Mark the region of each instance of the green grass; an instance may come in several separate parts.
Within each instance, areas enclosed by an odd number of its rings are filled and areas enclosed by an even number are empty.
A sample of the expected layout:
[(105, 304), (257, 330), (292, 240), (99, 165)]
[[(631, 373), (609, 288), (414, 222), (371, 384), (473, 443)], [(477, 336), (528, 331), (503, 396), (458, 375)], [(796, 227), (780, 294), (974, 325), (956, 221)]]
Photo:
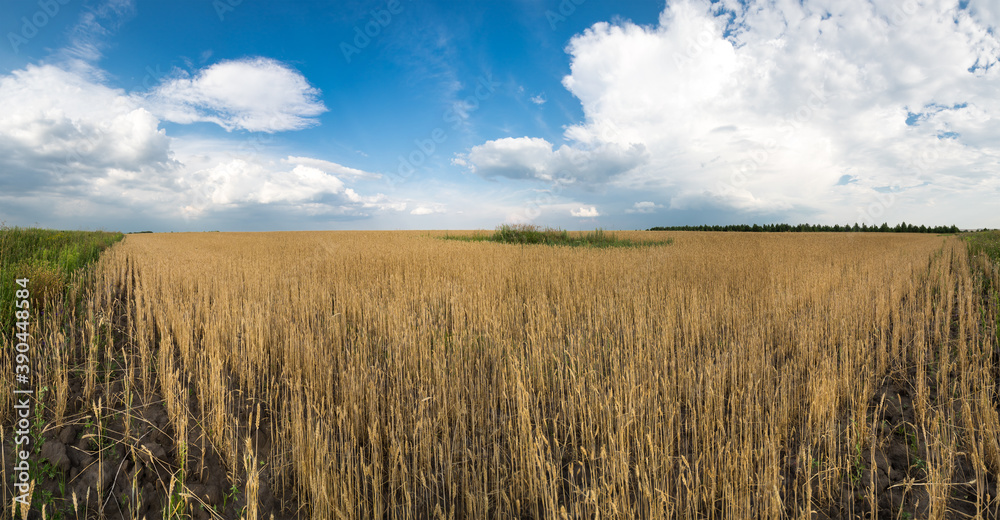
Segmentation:
[(28, 278), (32, 308), (36, 309), (52, 298), (61, 298), (73, 273), (96, 260), (102, 251), (125, 236), (121, 233), (98, 231), (63, 231), (44, 229), (0, 226), (0, 334), (9, 335), (13, 326), (15, 290), (22, 288), (16, 285), (15, 279)]
[(479, 234), (471, 236), (461, 236), (445, 235), (445, 239), (479, 242), (489, 242), (525, 245), (532, 244), (558, 246), (594, 247), (598, 248), (613, 247), (633, 247), (669, 245), (673, 243), (673, 239), (669, 238), (665, 241), (633, 241), (629, 239), (618, 238), (614, 233), (599, 229), (592, 232), (580, 233), (570, 233), (569, 231), (523, 224), (515, 225), (500, 225), (491, 235)]
[(988, 256), (995, 262), (1000, 262), (1000, 230), (993, 230), (989, 231), (982, 231), (966, 235), (965, 238), (968, 242), (969, 252), (973, 255), (984, 253)]
[[(986, 255), (994, 266), (1000, 264), (1000, 230), (989, 230), (966, 234), (963, 239), (967, 241), (970, 256)], [(1000, 288), (995, 287), (991, 287), (991, 277), (986, 273), (982, 273), (984, 280), (986, 292), (1000, 292)]]
[[(1000, 261), (1000, 230), (987, 230), (968, 234), (963, 237), (967, 242), (970, 256), (986, 255), (990, 260), (988, 266), (978, 268), (983, 284), (983, 296), (989, 301), (993, 302), (994, 309), (1000, 307), (1000, 290), (995, 281), (995, 276), (988, 271), (995, 270)], [(1000, 315), (993, 314), (991, 319), (984, 309), (984, 322), (995, 321), (992, 327), (996, 341), (1000, 342)]]

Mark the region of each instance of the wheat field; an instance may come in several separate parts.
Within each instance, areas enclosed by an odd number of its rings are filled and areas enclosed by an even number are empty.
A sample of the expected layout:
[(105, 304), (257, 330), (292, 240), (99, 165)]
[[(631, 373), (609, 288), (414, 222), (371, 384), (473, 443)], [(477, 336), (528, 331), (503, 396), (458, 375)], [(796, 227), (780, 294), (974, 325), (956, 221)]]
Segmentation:
[[(448, 241), (434, 231), (133, 234), (104, 254), (97, 267), (89, 320), (119, 331), (98, 351), (93, 330), (59, 344), (87, 376), (77, 398), (135, 418), (142, 403), (162, 402), (174, 447), (161, 456), (172, 480), (167, 491), (217, 479), (242, 490), (244, 518), (850, 518), (996, 518), (1000, 507), (995, 484), (1000, 468), (996, 303), (985, 296), (984, 282), (1000, 286), (996, 268), (981, 257), (971, 257), (958, 237), (901, 234), (671, 233), (669, 246), (597, 249)], [(123, 451), (140, 460), (140, 429), (126, 419), (119, 430)], [(92, 367), (121, 350), (121, 380), (101, 382)], [(55, 402), (74, 394), (56, 367), (50, 382)], [(667, 233), (623, 232), (623, 237), (667, 239)], [(202, 514), (168, 502), (177, 517)], [(222, 464), (206, 463), (208, 452), (217, 454)]]

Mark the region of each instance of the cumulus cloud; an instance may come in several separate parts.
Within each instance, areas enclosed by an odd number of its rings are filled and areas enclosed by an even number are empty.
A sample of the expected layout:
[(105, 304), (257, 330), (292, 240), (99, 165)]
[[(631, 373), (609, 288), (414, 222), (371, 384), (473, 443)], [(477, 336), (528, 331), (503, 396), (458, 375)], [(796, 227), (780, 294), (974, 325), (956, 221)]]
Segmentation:
[(274, 171), (257, 162), (253, 162), (242, 159), (235, 159), (206, 170), (195, 172), (192, 176), (192, 187), (203, 195), (205, 200), (217, 205), (252, 203), (268, 204), (278, 202), (284, 203), (317, 199), (326, 194), (341, 194), (345, 188), (344, 183), (335, 176), (327, 174), (316, 168), (299, 165), (288, 171)]
[(180, 153), (181, 158), (190, 159), (175, 175), (177, 190), (160, 197), (160, 203), (166, 202), (168, 208), (176, 208), (178, 215), (190, 219), (222, 215), (250, 208), (283, 208), (289, 217), (336, 215), (341, 216), (367, 216), (369, 210), (382, 211), (404, 211), (406, 202), (393, 199), (381, 193), (365, 195), (348, 186), (348, 181), (321, 169), (303, 164), (310, 162), (308, 157), (289, 165), (287, 159), (276, 160), (264, 154), (224, 158), (222, 153), (201, 157)]
[(554, 150), (553, 144), (542, 138), (520, 137), (493, 140), (471, 148), (468, 153), (460, 155), (453, 162), (485, 177), (500, 176), (519, 179), (539, 179), (548, 181), (559, 180), (572, 183), (577, 180), (596, 181), (630, 170), (646, 160), (645, 148), (641, 145), (620, 146), (616, 144), (602, 144), (591, 147), (582, 147), (563, 145)]
[(311, 86), (301, 73), (275, 60), (258, 57), (216, 63), (191, 76), (181, 71), (175, 71), (176, 75), (142, 96), (144, 104), (161, 119), (177, 123), (212, 122), (230, 131), (240, 129), (255, 132), (273, 132), (302, 129), (319, 124), (315, 117), (327, 111), (321, 99), (319, 90)]
[(278, 163), (268, 162), (255, 158), (236, 158), (208, 168), (192, 172), (182, 178), (186, 193), (190, 195), (190, 200), (184, 207), (184, 214), (189, 217), (195, 217), (225, 209), (261, 205), (308, 207), (312, 216), (327, 213), (344, 214), (359, 213), (366, 209), (403, 211), (406, 206), (405, 202), (392, 200), (382, 193), (369, 196), (361, 195), (336, 176), (314, 167), (298, 164), (290, 169), (281, 168)]
[(404, 211), (406, 208), (406, 202), (393, 199), (386, 195), (381, 193), (369, 196), (364, 196), (360, 195), (349, 187), (345, 192), (346, 199), (354, 204), (358, 205), (362, 208), (373, 208), (383, 210)]
[[(152, 175), (177, 167), (171, 155), (169, 140), (164, 131), (158, 128), (159, 121), (148, 111), (126, 96), (123, 91), (104, 86), (76, 73), (68, 72), (52, 65), (30, 66), (0, 77), (0, 179), (11, 191), (30, 190), (45, 186), (49, 189), (67, 189), (91, 179), (107, 176), (112, 169), (122, 172), (142, 172)], [(61, 180), (60, 186), (51, 187), (57, 178)]]
[(545, 104), (547, 100), (544, 95), (545, 94), (538, 94), (540, 95), (533, 96), (530, 98), (531, 102), (537, 105), (541, 105)]
[[(219, 223), (228, 215), (243, 215), (254, 209), (270, 211), (280, 209), (290, 217), (313, 216), (362, 217), (373, 211), (404, 211), (407, 204), (380, 193), (367, 194), (348, 184), (376, 179), (380, 175), (319, 159), (302, 156), (272, 157), (263, 145), (246, 150), (247, 140), (210, 140), (195, 138), (170, 138), (160, 126), (160, 120), (145, 105), (146, 98), (104, 85), (102, 71), (77, 63), (65, 69), (54, 65), (31, 65), (0, 77), (0, 208), (24, 207), (52, 218), (72, 219), (87, 215), (90, 222), (115, 214), (129, 222), (140, 216), (167, 222), (183, 217), (190, 219), (213, 215)], [(10, 214), (0, 210), (0, 215), (10, 220)]]
[(590, 207), (582, 207), (575, 209), (570, 212), (573, 217), (584, 218), (590, 218), (597, 217), (600, 215), (595, 206)]
[(649, 201), (641, 201), (634, 203), (632, 208), (626, 209), (626, 213), (636, 213), (645, 214), (652, 213), (659, 209), (663, 209), (663, 205), (657, 204), (653, 202)]
[[(1000, 97), (995, 95), (1000, 73), (999, 9), (991, 1), (977, 0), (838, 2), (807, 0), (802, 2), (678, 0), (669, 2), (656, 25), (640, 26), (628, 22), (598, 23), (571, 39), (567, 47), (571, 70), (562, 83), (581, 103), (585, 118), (565, 129), (566, 151), (643, 149), (645, 160), (613, 161), (608, 168), (588, 165), (578, 178), (595, 182), (610, 180), (615, 187), (654, 192), (670, 202), (670, 209), (718, 209), (830, 219), (860, 219), (884, 186), (912, 186), (884, 209), (884, 218), (912, 221), (914, 217), (974, 221), (980, 208), (992, 203), (1000, 157)], [(524, 138), (483, 142), (458, 159), (479, 173), (525, 179), (547, 179), (566, 162), (540, 138)], [(925, 212), (930, 197), (938, 200), (933, 211)], [(839, 185), (846, 174), (858, 181)]]
[(441, 213), (445, 213), (445, 209), (443, 205), (437, 204), (433, 204), (431, 205), (421, 205), (410, 211), (410, 214), (415, 215), (428, 215)]
[(369, 179), (377, 179), (381, 178), (381, 174), (359, 170), (328, 161), (305, 157), (289, 156), (283, 161), (290, 164), (306, 166), (320, 170), (329, 174)]

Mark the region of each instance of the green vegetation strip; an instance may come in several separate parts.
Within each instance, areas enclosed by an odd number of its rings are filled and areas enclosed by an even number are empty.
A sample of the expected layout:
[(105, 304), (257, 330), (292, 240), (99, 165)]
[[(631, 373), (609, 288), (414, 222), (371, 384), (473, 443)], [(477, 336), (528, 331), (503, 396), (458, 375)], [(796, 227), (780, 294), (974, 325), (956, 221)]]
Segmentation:
[(965, 238), (968, 242), (969, 252), (974, 256), (980, 254), (985, 254), (995, 262), (1000, 262), (1000, 230), (994, 230), (990, 231), (983, 231), (966, 235)]
[(986, 265), (980, 264), (975, 264), (983, 282), (984, 297), (987, 301), (992, 302), (994, 323), (993, 328), (996, 343), (1000, 343), (1000, 314), (995, 310), (1000, 308), (1000, 285), (997, 281), (997, 271), (1000, 264), (1000, 230), (990, 230), (967, 234), (963, 238), (967, 241), (970, 257), (985, 255), (990, 259)]
[(122, 233), (98, 231), (63, 231), (34, 228), (5, 227), (0, 227), (0, 326), (1, 334), (9, 334), (13, 324), (15, 289), (19, 288), (13, 281), (17, 278), (29, 278), (34, 304), (38, 305), (49, 299), (62, 296), (73, 273), (95, 261), (103, 250), (124, 237)]
[(673, 238), (668, 238), (664, 241), (635, 241), (617, 237), (614, 233), (599, 229), (592, 232), (580, 233), (574, 233), (564, 230), (522, 224), (520, 225), (500, 225), (491, 235), (479, 234), (468, 236), (445, 235), (444, 239), (474, 242), (489, 242), (524, 245), (535, 244), (539, 245), (589, 247), (603, 248), (610, 247), (636, 247), (669, 245), (673, 243)]

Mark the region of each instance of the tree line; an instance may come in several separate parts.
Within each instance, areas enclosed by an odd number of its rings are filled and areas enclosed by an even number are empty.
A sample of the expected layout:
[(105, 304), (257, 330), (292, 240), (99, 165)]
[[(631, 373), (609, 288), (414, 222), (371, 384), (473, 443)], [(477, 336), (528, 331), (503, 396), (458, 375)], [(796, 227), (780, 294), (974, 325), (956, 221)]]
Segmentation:
[(928, 227), (924, 225), (917, 226), (903, 222), (891, 227), (887, 223), (883, 223), (879, 226), (869, 226), (865, 223), (860, 224), (856, 223), (843, 225), (836, 224), (832, 226), (806, 223), (794, 225), (784, 223), (759, 225), (753, 224), (674, 226), (660, 226), (649, 228), (649, 231), (724, 231), (747, 232), (885, 232), (908, 233), (935, 233), (940, 234), (957, 233), (961, 231), (956, 225)]

